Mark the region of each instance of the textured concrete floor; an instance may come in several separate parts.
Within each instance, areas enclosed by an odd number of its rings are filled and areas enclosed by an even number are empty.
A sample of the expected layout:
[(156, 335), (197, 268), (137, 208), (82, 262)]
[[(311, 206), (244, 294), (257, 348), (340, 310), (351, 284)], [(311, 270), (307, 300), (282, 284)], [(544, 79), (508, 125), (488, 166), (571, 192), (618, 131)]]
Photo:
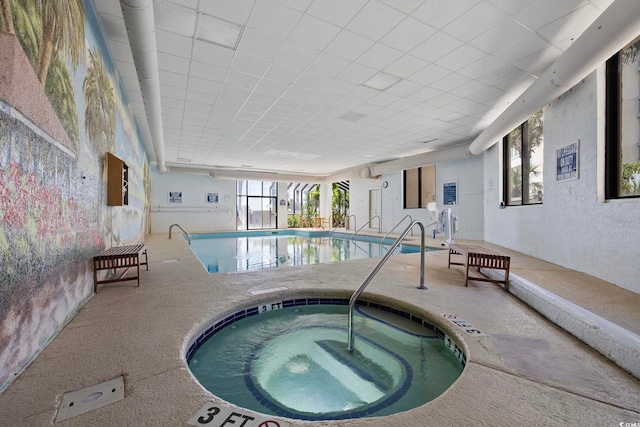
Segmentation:
[[(168, 239), (168, 234), (154, 234), (146, 242), (149, 251), (150, 271), (143, 271), (141, 287), (132, 282), (102, 286), (98, 292), (27, 369), (0, 395), (0, 426), (45, 426), (53, 423), (62, 394), (124, 374), (125, 400), (61, 422), (60, 426), (181, 426), (209, 401), (232, 407), (204, 391), (190, 374), (184, 358), (189, 339), (206, 321), (237, 308), (280, 299), (292, 293), (347, 295), (356, 289), (376, 264), (376, 259), (228, 274), (208, 274), (181, 238)], [(448, 333), (463, 339), (469, 361), (460, 379), (439, 398), (416, 409), (390, 417), (314, 423), (286, 420), (293, 426), (309, 425), (326, 426), (521, 426), (616, 426), (640, 422), (640, 381), (568, 333), (559, 328), (499, 286), (484, 282), (472, 282), (465, 288), (463, 267), (447, 268), (447, 251), (427, 252), (425, 276), (428, 290), (418, 290), (419, 254), (392, 256), (368, 287), (364, 295), (401, 306), (411, 304), (423, 313), (456, 313), (488, 335), (480, 337), (468, 336), (451, 324), (442, 322)], [(639, 334), (640, 330), (640, 296), (594, 278), (506, 250), (512, 257), (512, 272)], [(264, 291), (280, 286), (287, 290), (255, 295), (255, 291)]]

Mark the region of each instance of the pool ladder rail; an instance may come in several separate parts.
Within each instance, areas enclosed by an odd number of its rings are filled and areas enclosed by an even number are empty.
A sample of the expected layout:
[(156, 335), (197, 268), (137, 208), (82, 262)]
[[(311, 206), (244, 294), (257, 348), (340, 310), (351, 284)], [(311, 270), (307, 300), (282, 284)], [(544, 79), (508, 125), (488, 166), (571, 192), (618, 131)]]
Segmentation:
[(373, 222), (373, 220), (377, 218), (378, 220), (378, 234), (381, 234), (381, 219), (379, 215), (376, 215), (372, 217), (371, 216), (370, 220), (361, 227), (351, 235), (351, 239), (353, 240), (356, 235), (365, 227)]
[(417, 289), (428, 289), (424, 285), (424, 272), (425, 234), (425, 230), (424, 225), (418, 220), (413, 221), (395, 241), (391, 246), (387, 252), (356, 291), (352, 295), (349, 302), (348, 325), (348, 341), (347, 345), (348, 351), (353, 351), (353, 312), (355, 304), (358, 298), (367, 286), (392, 254), (395, 249), (399, 246), (415, 225), (419, 226), (421, 230), (420, 259), (420, 283)]
[(328, 236), (332, 236), (330, 235), (337, 229), (344, 226), (346, 231), (346, 221), (352, 217), (354, 218), (354, 228), (357, 228), (356, 223), (357, 219), (355, 215), (353, 214), (345, 218), (344, 218), (342, 222), (341, 222), (329, 232)]
[(172, 231), (173, 227), (178, 227), (183, 233), (187, 235), (188, 243), (190, 246), (191, 244), (192, 237), (191, 234), (186, 231), (182, 226), (176, 223), (177, 224), (172, 224), (169, 228), (169, 239), (171, 239), (172, 235)]

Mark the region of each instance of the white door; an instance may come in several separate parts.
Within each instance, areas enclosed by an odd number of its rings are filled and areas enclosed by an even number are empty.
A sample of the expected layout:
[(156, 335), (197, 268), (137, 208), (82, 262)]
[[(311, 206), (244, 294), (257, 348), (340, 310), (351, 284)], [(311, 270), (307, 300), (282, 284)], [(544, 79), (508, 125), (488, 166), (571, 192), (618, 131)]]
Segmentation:
[(369, 227), (372, 228), (379, 229), (381, 224), (380, 214), (380, 189), (370, 189), (369, 194)]

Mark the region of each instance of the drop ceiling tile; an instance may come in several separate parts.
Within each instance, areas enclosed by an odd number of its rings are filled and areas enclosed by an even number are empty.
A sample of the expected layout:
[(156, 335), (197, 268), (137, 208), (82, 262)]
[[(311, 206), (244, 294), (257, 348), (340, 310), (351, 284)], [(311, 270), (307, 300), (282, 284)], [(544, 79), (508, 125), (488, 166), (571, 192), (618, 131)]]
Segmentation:
[(162, 52), (182, 57), (189, 58), (191, 55), (193, 39), (189, 37), (184, 36), (174, 33), (158, 29), (155, 31), (156, 39), (156, 44), (159, 52)]
[(184, 100), (186, 96), (186, 88), (180, 88), (172, 86), (169, 86), (161, 84), (160, 86), (161, 96)]
[(560, 17), (567, 14), (584, 4), (586, 0), (565, 0), (561, 1), (551, 0), (539, 0), (527, 8), (514, 15), (514, 18), (529, 28), (535, 31), (554, 21)]
[(274, 80), (286, 83), (292, 83), (299, 77), (303, 70), (297, 67), (276, 62), (272, 62), (264, 77)]
[(351, 62), (325, 52), (321, 52), (308, 67), (308, 71), (319, 73), (333, 78), (346, 68)]
[(411, 51), (411, 54), (419, 58), (429, 62), (433, 62), (461, 46), (462, 42), (440, 31), (434, 34)]
[(370, 0), (357, 14), (349, 23), (346, 28), (354, 32), (377, 41), (403, 20), (407, 15), (376, 0)]
[(314, 16), (342, 27), (346, 25), (364, 5), (368, 0), (351, 0), (347, 1), (341, 0), (324, 0), (322, 1), (316, 1), (312, 2), (306, 12), (310, 15)]
[(264, 74), (269, 67), (270, 61), (260, 58), (256, 56), (250, 55), (241, 52), (237, 52), (230, 66), (230, 69), (260, 77)]
[(273, 60), (276, 56), (284, 43), (283, 39), (274, 37), (264, 33), (254, 30), (250, 28), (246, 28), (243, 33), (239, 44), (236, 51), (260, 57), (269, 60)]
[(498, 85), (506, 81), (510, 81), (517, 76), (521, 75), (522, 71), (518, 68), (510, 64), (506, 64), (493, 71), (487, 73), (479, 77), (478, 76), (478, 80), (489, 85)]
[(256, 91), (277, 96), (281, 96), (286, 91), (289, 86), (287, 84), (273, 80), (263, 78), (259, 80), (259, 81), (255, 88)]
[(312, 63), (318, 55), (319, 51), (287, 41), (282, 48), (275, 60), (280, 63), (304, 69)]
[(232, 62), (234, 55), (234, 51), (231, 49), (223, 47), (222, 46), (196, 39), (193, 42), (193, 53), (191, 57), (192, 60), (204, 63), (216, 65), (220, 67), (227, 67)]
[(310, 90), (319, 90), (332, 80), (331, 76), (318, 73), (306, 70), (308, 71), (303, 72), (296, 81), (294, 85), (306, 88)]
[(385, 72), (402, 78), (406, 78), (426, 67), (429, 63), (428, 62), (409, 54), (406, 54), (401, 57), (385, 68)]
[(399, 96), (403, 97), (415, 92), (415, 91), (420, 90), (423, 86), (409, 80), (403, 80), (387, 89), (386, 92)]
[(201, 92), (210, 94), (215, 95), (219, 92), (221, 87), (221, 83), (214, 81), (201, 79), (196, 77), (190, 76), (188, 84), (188, 89)]
[(263, 93), (262, 92), (254, 91), (249, 98), (249, 101), (252, 102), (259, 103), (265, 105), (271, 105), (277, 101), (279, 97), (275, 95)]
[(114, 60), (133, 64), (134, 62), (130, 47), (128, 43), (123, 43), (118, 41), (112, 40), (109, 44), (112, 55)]
[(342, 30), (324, 51), (326, 52), (347, 60), (352, 61), (356, 59), (373, 45), (373, 41), (355, 33), (350, 31)]
[(517, 21), (510, 17), (509, 17), (482, 34), (469, 41), (470, 44), (484, 52), (491, 53), (530, 33), (530, 30)]
[(406, 18), (382, 38), (381, 42), (404, 52), (409, 52), (419, 44), (436, 32), (436, 29), (410, 16)]
[(539, 29), (538, 33), (553, 44), (557, 44), (564, 40), (576, 38), (598, 17), (600, 13), (597, 8), (587, 5)]
[(488, 87), (485, 83), (480, 82), (476, 80), (470, 80), (466, 83), (462, 84), (455, 88), (450, 89), (449, 92), (453, 94), (458, 96), (465, 97), (475, 93)]
[(180, 88), (187, 88), (187, 76), (184, 75), (163, 70), (159, 70), (160, 83), (164, 85), (177, 87)]
[(295, 28), (290, 35), (290, 39), (295, 41), (300, 44), (319, 50), (323, 50), (336, 36), (340, 31), (340, 27), (321, 20), (315, 17), (307, 15), (304, 15), (299, 21)]
[(376, 70), (356, 63), (353, 63), (350, 65), (337, 76), (340, 79), (356, 84), (362, 84), (374, 75), (376, 74)]
[(192, 9), (164, 0), (155, 0), (153, 3), (153, 10), (156, 29), (164, 30), (184, 36), (193, 38), (194, 34), (196, 21), (196, 11)]
[(224, 79), (224, 83), (245, 88), (250, 90), (254, 89), (260, 80), (260, 77), (233, 70), (230, 70)]
[(105, 14), (101, 13), (100, 18), (106, 36), (109, 40), (113, 40), (118, 41), (124, 43), (128, 43), (128, 37), (126, 27), (123, 20), (122, 15), (114, 16), (109, 14)]
[(446, 69), (435, 64), (431, 64), (419, 71), (410, 76), (408, 80), (412, 81), (425, 86), (430, 84), (444, 77), (450, 73), (450, 71)]
[(407, 98), (421, 102), (426, 102), (443, 93), (441, 91), (427, 86), (413, 93), (406, 96)]
[(357, 63), (376, 69), (383, 69), (397, 59), (402, 56), (402, 52), (379, 43), (376, 43), (356, 60)]
[(200, 11), (243, 26), (247, 24), (251, 11), (254, 6), (255, 0), (235, 0), (231, 2), (227, 0), (206, 0), (208, 1), (199, 2), (199, 9)]
[(451, 73), (429, 85), (434, 88), (445, 92), (449, 92), (457, 88), (470, 82), (471, 79), (457, 73)]
[(308, 9), (309, 5), (312, 1), (313, 0), (277, 0), (278, 2), (279, 3), (291, 8), (302, 12)]
[(489, 3), (485, 2), (480, 2), (464, 13), (449, 24), (443, 27), (443, 31), (454, 35), (459, 39), (463, 41), (468, 42), (486, 31), (490, 30), (494, 26), (505, 20), (507, 16), (505, 12)]
[(409, 14), (412, 12), (422, 4), (423, 4), (425, 0), (381, 0), (386, 4), (403, 12)]
[(562, 54), (561, 50), (554, 46), (551, 46), (543, 50), (536, 52), (514, 62), (515, 66), (535, 75), (538, 76), (545, 70)]
[(464, 13), (480, 1), (481, 0), (469, 0), (452, 2), (449, 0), (428, 0), (412, 13), (412, 16), (436, 28), (440, 29), (442, 28)]
[(172, 55), (162, 52), (158, 52), (158, 69), (173, 72), (180, 74), (188, 74), (189, 72), (190, 63), (189, 59)]
[(247, 27), (255, 29), (277, 37), (287, 38), (303, 15), (301, 12), (285, 6), (272, 0), (261, 0), (254, 3), (254, 7), (247, 23)]
[(485, 53), (467, 44), (465, 44), (442, 57), (437, 63), (442, 67), (452, 71), (456, 71), (468, 65), (485, 56)]
[(507, 62), (514, 62), (529, 55), (547, 48), (550, 47), (549, 43), (544, 40), (532, 32), (531, 34), (516, 40), (512, 43), (494, 52), (493, 55)]
[(488, 0), (493, 4), (501, 9), (510, 15), (513, 15), (532, 5), (533, 2), (538, 0)]
[(481, 58), (465, 67), (456, 71), (459, 73), (472, 79), (477, 79), (481, 76), (498, 69), (506, 64), (505, 62), (493, 56), (489, 55)]
[(185, 111), (191, 111), (205, 113), (209, 114), (213, 106), (210, 104), (201, 103), (190, 101), (186, 101), (185, 104)]

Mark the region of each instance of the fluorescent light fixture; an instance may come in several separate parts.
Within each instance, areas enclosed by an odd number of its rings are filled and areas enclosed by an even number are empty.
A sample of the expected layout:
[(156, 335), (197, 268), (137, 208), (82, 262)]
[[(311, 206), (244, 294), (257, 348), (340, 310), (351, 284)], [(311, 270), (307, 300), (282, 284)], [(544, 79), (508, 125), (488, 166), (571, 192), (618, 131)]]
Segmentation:
[(382, 72), (378, 73), (364, 83), (363, 85), (367, 87), (375, 89), (380, 91), (384, 91), (397, 83), (402, 80), (401, 78), (393, 75)]
[(203, 13), (199, 13), (196, 34), (196, 38), (200, 40), (213, 43), (236, 50), (244, 27), (238, 25)]

